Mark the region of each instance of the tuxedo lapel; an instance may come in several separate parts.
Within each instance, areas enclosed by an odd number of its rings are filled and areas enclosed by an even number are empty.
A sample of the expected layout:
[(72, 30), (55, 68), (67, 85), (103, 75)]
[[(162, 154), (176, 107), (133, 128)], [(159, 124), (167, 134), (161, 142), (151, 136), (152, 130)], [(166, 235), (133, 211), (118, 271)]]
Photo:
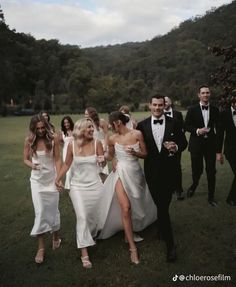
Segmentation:
[[(196, 112), (198, 116), (200, 123), (200, 125), (204, 127), (205, 126), (204, 122), (204, 118), (203, 117), (201, 107), (199, 103), (198, 106), (196, 108)], [(210, 115), (211, 117), (211, 113), (210, 111)]]
[(165, 122), (165, 129), (164, 133), (163, 142), (165, 141), (169, 141), (171, 140), (170, 136), (171, 138), (171, 127), (168, 117), (165, 117), (166, 121)]

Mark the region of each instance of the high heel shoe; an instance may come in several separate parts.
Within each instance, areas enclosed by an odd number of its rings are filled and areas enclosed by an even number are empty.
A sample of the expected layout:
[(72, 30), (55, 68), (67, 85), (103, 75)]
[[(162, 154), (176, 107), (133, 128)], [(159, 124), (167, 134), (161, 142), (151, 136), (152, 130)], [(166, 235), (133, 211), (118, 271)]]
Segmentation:
[(61, 243), (61, 239), (60, 238), (57, 240), (53, 240), (52, 243), (52, 249), (55, 250), (59, 248)]
[(39, 264), (43, 263), (44, 259), (44, 248), (40, 248), (42, 249), (38, 249), (35, 259), (35, 261), (38, 265)]
[(92, 264), (90, 260), (89, 261), (89, 256), (83, 256), (85, 257), (81, 257), (81, 260), (84, 268), (88, 269), (92, 268)]
[(132, 248), (134, 249), (130, 249), (131, 254), (130, 252), (130, 254), (131, 262), (137, 265), (138, 263), (139, 265), (140, 261), (138, 257), (138, 253), (137, 248)]

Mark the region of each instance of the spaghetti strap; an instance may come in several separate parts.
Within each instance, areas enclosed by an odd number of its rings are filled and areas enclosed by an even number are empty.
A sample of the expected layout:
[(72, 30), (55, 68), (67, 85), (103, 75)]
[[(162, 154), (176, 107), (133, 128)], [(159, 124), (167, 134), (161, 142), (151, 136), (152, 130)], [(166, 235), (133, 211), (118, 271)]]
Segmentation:
[(95, 139), (95, 156), (97, 153), (97, 139)]
[(72, 151), (74, 157), (75, 155), (75, 147), (74, 140), (72, 140)]

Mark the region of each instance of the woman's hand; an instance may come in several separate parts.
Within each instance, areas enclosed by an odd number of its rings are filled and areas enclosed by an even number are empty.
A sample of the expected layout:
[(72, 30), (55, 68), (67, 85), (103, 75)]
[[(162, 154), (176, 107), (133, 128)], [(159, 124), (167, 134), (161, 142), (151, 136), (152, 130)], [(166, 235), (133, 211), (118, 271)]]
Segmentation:
[(64, 190), (64, 187), (61, 180), (56, 179), (55, 181), (55, 185), (56, 185), (58, 191), (61, 192)]

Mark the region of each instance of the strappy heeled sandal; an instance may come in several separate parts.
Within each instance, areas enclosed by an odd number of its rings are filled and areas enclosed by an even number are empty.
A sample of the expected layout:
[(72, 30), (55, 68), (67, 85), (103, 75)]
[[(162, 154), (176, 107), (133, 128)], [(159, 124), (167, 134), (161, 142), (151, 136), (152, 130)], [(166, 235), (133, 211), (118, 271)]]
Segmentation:
[(81, 257), (81, 262), (82, 260), (83, 267), (88, 269), (92, 268), (92, 264), (90, 260), (89, 261), (89, 256), (83, 256), (85, 257)]
[(35, 263), (39, 264), (43, 263), (44, 259), (44, 248), (39, 248), (41, 249), (38, 249), (35, 259)]
[(130, 249), (130, 254), (131, 262), (137, 265), (138, 263), (139, 265), (140, 261), (138, 257), (138, 253), (137, 248), (132, 248), (134, 249)]
[(60, 238), (57, 240), (53, 240), (52, 243), (52, 249), (55, 250), (59, 248), (61, 243), (61, 239)]

